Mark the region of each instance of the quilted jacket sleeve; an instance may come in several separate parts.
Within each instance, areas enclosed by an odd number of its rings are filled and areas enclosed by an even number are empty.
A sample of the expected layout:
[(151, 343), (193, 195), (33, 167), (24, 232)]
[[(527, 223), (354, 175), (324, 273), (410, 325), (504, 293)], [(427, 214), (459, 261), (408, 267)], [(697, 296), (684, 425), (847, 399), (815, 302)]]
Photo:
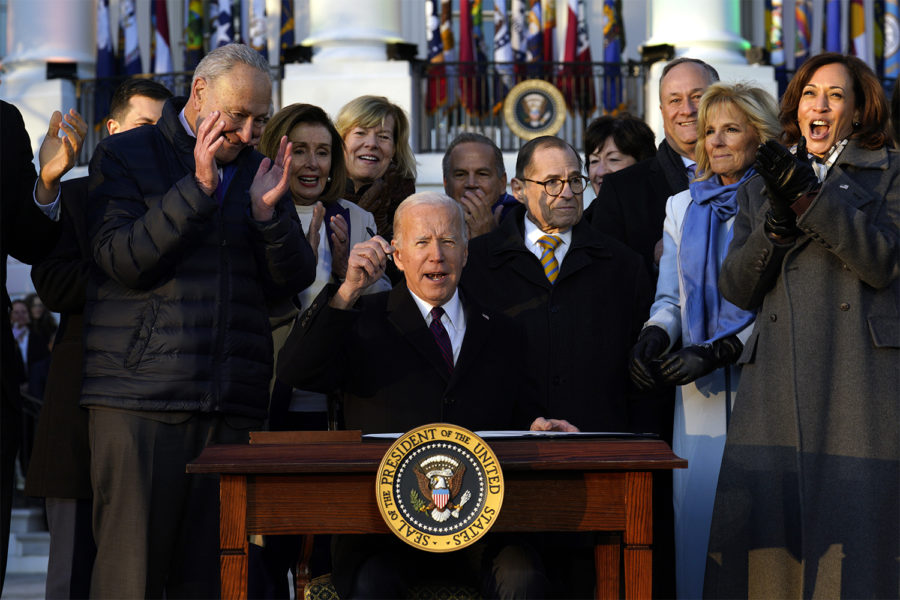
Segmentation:
[[(96, 150), (90, 166), (90, 198), (88, 214), (88, 227), (95, 263), (112, 279), (126, 287), (136, 289), (150, 289), (164, 276), (170, 272), (181, 253), (211, 226), (211, 219), (216, 209), (215, 200), (201, 191), (190, 172), (186, 174), (161, 195), (148, 194), (142, 189), (140, 175), (153, 176), (146, 172), (147, 165), (139, 165), (137, 160), (123, 162), (123, 153), (115, 153), (115, 147), (109, 144), (101, 144)], [(150, 151), (141, 154), (150, 159)]]

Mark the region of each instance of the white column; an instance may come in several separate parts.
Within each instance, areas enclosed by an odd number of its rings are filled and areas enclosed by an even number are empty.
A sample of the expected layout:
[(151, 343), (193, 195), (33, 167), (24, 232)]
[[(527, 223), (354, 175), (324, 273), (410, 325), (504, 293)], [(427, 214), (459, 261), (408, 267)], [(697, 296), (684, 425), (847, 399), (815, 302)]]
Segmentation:
[(402, 3), (392, 0), (310, 0), (310, 35), (302, 44), (315, 47), (313, 62), (320, 63), (339, 61), (386, 61), (386, 44), (403, 40), (400, 33)]
[(8, 73), (6, 77), (14, 78), (24, 74), (15, 71), (31, 70), (39, 67), (44, 78), (46, 62), (58, 62), (79, 63), (79, 76), (89, 77), (87, 71), (95, 60), (94, 39), (94, 21), (96, 17), (96, 10), (92, 2), (65, 0), (8, 0), (6, 55), (3, 62)]
[(333, 118), (344, 104), (361, 95), (371, 94), (384, 96), (408, 112), (415, 123), (410, 65), (404, 61), (388, 61), (386, 53), (386, 43), (401, 41), (401, 8), (407, 4), (396, 0), (309, 0), (309, 36), (301, 44), (314, 47), (313, 63), (286, 64), (282, 90), (283, 106), (295, 102), (305, 102), (320, 106)]
[(6, 71), (0, 78), (0, 97), (18, 107), (21, 113), (35, 151), (45, 135), (50, 116), (54, 110), (77, 108), (74, 83), (65, 79), (46, 80), (48, 62), (77, 63), (77, 76), (81, 78), (93, 77), (94, 49), (94, 21), (96, 12), (92, 2), (65, 0), (7, 0), (7, 46), (3, 64)]
[[(3, 63), (5, 72), (0, 77), (0, 97), (16, 106), (21, 113), (35, 154), (46, 133), (49, 120), (53, 110), (65, 111), (71, 108), (77, 108), (74, 83), (65, 79), (46, 80), (48, 62), (77, 63), (77, 77), (92, 78), (95, 59), (93, 50), (95, 9), (91, 0), (7, 0), (7, 41)], [(7, 262), (7, 287), (13, 298), (34, 290), (30, 278), (30, 267), (10, 258)]]
[(740, 0), (650, 0), (651, 10), (651, 37), (644, 45), (671, 44), (676, 47), (676, 56), (688, 56), (719, 64), (746, 64), (744, 52), (750, 44), (740, 36)]
[[(745, 82), (762, 88), (769, 92), (777, 99), (777, 84), (774, 77), (774, 68), (766, 65), (747, 65), (744, 52), (751, 45), (739, 35), (741, 29), (739, 0), (648, 0), (651, 6), (651, 37), (643, 45), (671, 44), (675, 46), (675, 55), (701, 59), (715, 67), (724, 82)], [(658, 62), (651, 66), (645, 86), (645, 120), (657, 135), (657, 143), (664, 138), (662, 119), (659, 109), (659, 79), (666, 63)]]

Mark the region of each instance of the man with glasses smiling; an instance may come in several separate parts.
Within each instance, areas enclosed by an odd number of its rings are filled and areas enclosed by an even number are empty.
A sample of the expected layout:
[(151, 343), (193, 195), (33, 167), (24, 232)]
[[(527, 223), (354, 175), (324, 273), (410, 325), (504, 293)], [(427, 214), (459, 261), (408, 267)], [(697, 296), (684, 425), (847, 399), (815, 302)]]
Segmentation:
[[(649, 308), (649, 280), (641, 256), (582, 221), (582, 194), (587, 183), (579, 154), (566, 141), (546, 135), (527, 142), (520, 150), (510, 188), (521, 205), (511, 211), (496, 230), (469, 241), (469, 256), (461, 281), (462, 290), (476, 295), (484, 304), (511, 317), (527, 335), (526, 371), (536, 378), (543, 413), (571, 422), (584, 431), (629, 431), (627, 357)], [(573, 543), (580, 548), (573, 552), (566, 550), (573, 540), (548, 537), (544, 556), (554, 581), (573, 587), (560, 591), (560, 597), (587, 597), (593, 595), (593, 564), (588, 541)]]
[(266, 303), (289, 298), (312, 283), (317, 263), (288, 196), (291, 144), (283, 137), (274, 163), (253, 150), (272, 103), (268, 63), (248, 45), (233, 44), (214, 49), (196, 66), (189, 98), (168, 99), (158, 123), (109, 137), (98, 145), (90, 165), (88, 227), (96, 269), (86, 292), (82, 405), (89, 409), (93, 526), (97, 549), (90, 589), (91, 598), (220, 598), (218, 575), (218, 481), (214, 478), (185, 474), (185, 466), (209, 443), (246, 443), (251, 428), (259, 428), (266, 417), (273, 358)]

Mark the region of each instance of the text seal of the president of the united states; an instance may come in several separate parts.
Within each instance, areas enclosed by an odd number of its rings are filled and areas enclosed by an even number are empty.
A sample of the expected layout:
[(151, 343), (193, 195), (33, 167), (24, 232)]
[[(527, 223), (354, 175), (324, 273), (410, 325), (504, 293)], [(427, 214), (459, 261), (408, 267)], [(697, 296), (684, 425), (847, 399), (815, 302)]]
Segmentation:
[(412, 546), (429, 552), (447, 552), (464, 548), (482, 537), (492, 526), (499, 514), (503, 499), (504, 485), (500, 464), (492, 450), (481, 438), (465, 428), (443, 423), (434, 423), (419, 427), (401, 435), (385, 454), (377, 472), (376, 495), (380, 512), (393, 533)]

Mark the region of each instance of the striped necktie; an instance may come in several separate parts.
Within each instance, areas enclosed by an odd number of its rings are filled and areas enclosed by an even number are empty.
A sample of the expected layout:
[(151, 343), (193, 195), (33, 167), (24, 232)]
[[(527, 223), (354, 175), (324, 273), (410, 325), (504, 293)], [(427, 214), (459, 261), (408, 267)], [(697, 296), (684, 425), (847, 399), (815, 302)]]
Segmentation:
[(555, 255), (555, 250), (561, 242), (561, 237), (545, 235), (538, 239), (537, 243), (544, 248), (540, 260), (546, 276), (551, 283), (555, 283), (559, 273), (559, 265)]
[(432, 318), (429, 328), (435, 339), (448, 370), (448, 372), (452, 374), (454, 366), (453, 351), (449, 336), (441, 321), (441, 317), (446, 313), (441, 307), (433, 307), (430, 314)]

